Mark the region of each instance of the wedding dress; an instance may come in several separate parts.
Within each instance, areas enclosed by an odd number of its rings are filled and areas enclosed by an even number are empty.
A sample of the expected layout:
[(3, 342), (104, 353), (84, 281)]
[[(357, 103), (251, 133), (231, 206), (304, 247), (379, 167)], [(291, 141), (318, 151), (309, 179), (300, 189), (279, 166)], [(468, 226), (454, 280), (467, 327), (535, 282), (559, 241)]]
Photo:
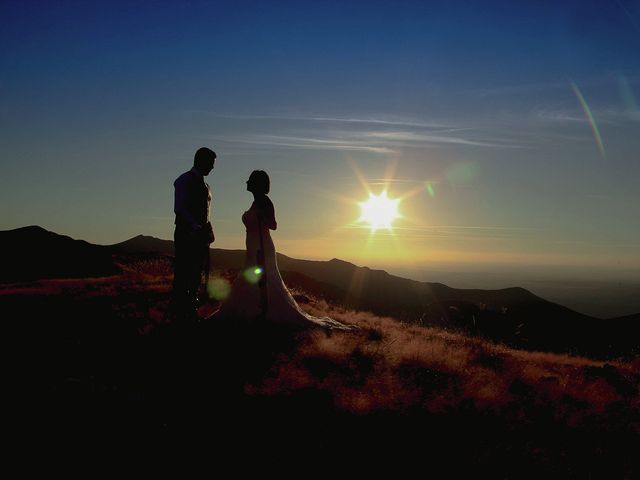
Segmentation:
[[(229, 297), (224, 301), (216, 317), (242, 322), (265, 321), (273, 324), (304, 328), (313, 327), (328, 329), (348, 330), (353, 328), (328, 317), (315, 317), (302, 311), (282, 280), (277, 264), (275, 247), (268, 227), (259, 222), (259, 210), (255, 204), (243, 214), (242, 221), (246, 228), (246, 253), (244, 269), (240, 272), (232, 285)], [(259, 249), (264, 252), (264, 261), (258, 258)]]

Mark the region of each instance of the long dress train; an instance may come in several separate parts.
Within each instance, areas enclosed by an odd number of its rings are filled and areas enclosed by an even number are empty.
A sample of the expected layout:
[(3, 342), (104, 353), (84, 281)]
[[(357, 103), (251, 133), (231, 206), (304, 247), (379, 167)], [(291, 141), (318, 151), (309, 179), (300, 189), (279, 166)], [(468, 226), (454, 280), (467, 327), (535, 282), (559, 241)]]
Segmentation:
[[(282, 280), (277, 264), (275, 247), (268, 228), (259, 223), (257, 210), (252, 208), (243, 214), (242, 220), (246, 228), (246, 249), (245, 266), (232, 285), (230, 295), (223, 303), (216, 317), (241, 322), (249, 322), (262, 320), (277, 325), (305, 328), (313, 327), (332, 330), (349, 330), (353, 328), (328, 317), (315, 317), (302, 311)], [(262, 246), (264, 253), (264, 266), (260, 267), (257, 255)], [(266, 275), (266, 287), (261, 286), (260, 281), (262, 275)], [(267, 291), (265, 300), (263, 287)]]

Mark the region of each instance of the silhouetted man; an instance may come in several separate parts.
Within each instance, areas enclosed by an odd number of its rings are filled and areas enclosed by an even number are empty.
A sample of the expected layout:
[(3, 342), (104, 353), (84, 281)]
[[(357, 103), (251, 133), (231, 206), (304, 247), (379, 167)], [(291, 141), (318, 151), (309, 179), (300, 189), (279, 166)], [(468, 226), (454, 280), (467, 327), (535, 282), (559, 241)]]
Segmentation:
[(214, 240), (213, 230), (209, 220), (210, 216), (211, 192), (209, 186), (204, 179), (214, 168), (216, 154), (209, 148), (203, 147), (198, 149), (194, 157), (194, 165), (192, 169), (178, 177), (174, 182), (175, 192), (175, 201), (174, 205), (175, 219), (174, 245), (175, 249), (174, 277), (173, 288), (173, 305), (174, 313), (182, 319), (195, 319), (197, 312), (197, 294), (200, 286), (203, 269), (207, 267), (209, 246)]

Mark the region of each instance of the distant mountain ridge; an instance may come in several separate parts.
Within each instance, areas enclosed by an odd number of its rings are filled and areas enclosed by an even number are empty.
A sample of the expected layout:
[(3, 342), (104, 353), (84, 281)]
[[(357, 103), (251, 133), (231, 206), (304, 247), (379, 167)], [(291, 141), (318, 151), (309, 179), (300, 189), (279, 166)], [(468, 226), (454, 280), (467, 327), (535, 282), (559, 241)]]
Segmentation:
[[(421, 282), (395, 276), (384, 271), (361, 267), (335, 258), (328, 261), (299, 260), (278, 253), (278, 264), (287, 283), (346, 307), (391, 316), (410, 322), (462, 329), (522, 347), (567, 351), (575, 347), (576, 351), (595, 350), (604, 355), (607, 349), (634, 350), (638, 348), (639, 314), (606, 321), (582, 314), (543, 299), (520, 287), (490, 290), (452, 288), (440, 283)], [(101, 246), (57, 234), (35, 226), (0, 232), (0, 260), (9, 268), (2, 268), (1, 282), (46, 278), (114, 275), (120, 271), (116, 261), (118, 257), (154, 254), (164, 256), (173, 256), (173, 241), (142, 235), (111, 245)], [(212, 269), (239, 270), (244, 266), (245, 250), (229, 250), (213, 248), (211, 252)]]
[(107, 246), (113, 251), (117, 253), (158, 253), (162, 254), (173, 255), (173, 241), (159, 239), (155, 237), (143, 235), (141, 234), (125, 241)]
[[(420, 316), (424, 309), (435, 301), (450, 300), (466, 300), (472, 302), (481, 302), (498, 307), (514, 307), (518, 304), (536, 299), (543, 300), (523, 288), (515, 287), (497, 290), (483, 290), (455, 289), (440, 283), (421, 282), (392, 275), (385, 271), (357, 266), (349, 262), (334, 258), (328, 261), (319, 261), (295, 259), (278, 252), (277, 256), (280, 270), (284, 272), (297, 272), (325, 284), (333, 285), (343, 292), (344, 298), (338, 299), (354, 307), (361, 307), (364, 299), (369, 307), (374, 306), (377, 313), (403, 313), (408, 316), (412, 314)], [(139, 235), (126, 241), (110, 246), (114, 251), (124, 253), (155, 253), (173, 255), (173, 242), (143, 235)], [(212, 268), (239, 269), (244, 266), (244, 251), (211, 248)], [(588, 318), (579, 313), (573, 312), (578, 316)]]
[[(334, 286), (343, 296), (334, 293), (332, 300), (343, 302), (353, 307), (372, 309), (379, 313), (394, 314), (403, 318), (420, 317), (427, 307), (437, 301), (458, 300), (473, 302), (482, 302), (489, 306), (513, 308), (519, 304), (534, 300), (542, 300), (526, 290), (517, 287), (498, 290), (482, 290), (454, 289), (440, 283), (420, 282), (391, 275), (385, 271), (361, 267), (336, 258), (328, 261), (299, 260), (278, 253), (278, 261), (281, 271), (301, 274), (321, 284)], [(173, 241), (160, 239), (150, 236), (140, 235), (119, 243), (103, 246), (57, 234), (36, 226), (31, 226), (13, 230), (0, 232), (0, 251), (5, 265), (9, 264), (11, 268), (3, 269), (1, 279), (5, 281), (72, 276), (93, 276), (114, 274), (120, 272), (112, 258), (116, 255), (156, 254), (173, 256)], [(244, 266), (244, 250), (230, 250), (211, 248), (211, 260), (213, 268), (238, 270)]]
[(96, 245), (80, 240), (48, 231), (38, 226), (29, 226), (6, 231), (0, 231), (0, 282), (29, 280), (43, 278), (101, 276), (116, 275), (120, 270), (114, 263), (112, 257), (112, 251), (109, 247)]

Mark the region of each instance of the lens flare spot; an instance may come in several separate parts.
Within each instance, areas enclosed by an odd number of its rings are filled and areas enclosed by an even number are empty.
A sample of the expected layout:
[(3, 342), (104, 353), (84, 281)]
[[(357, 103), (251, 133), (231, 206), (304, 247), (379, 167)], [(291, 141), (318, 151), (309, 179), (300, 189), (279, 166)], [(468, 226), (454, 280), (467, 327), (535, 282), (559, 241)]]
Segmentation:
[(252, 267), (245, 269), (242, 274), (244, 279), (251, 284), (257, 284), (262, 276), (263, 272), (262, 268), (258, 266), (252, 266)]
[(434, 198), (435, 196), (435, 190), (432, 183), (428, 182), (427, 182), (425, 187), (428, 194), (431, 198)]
[(589, 106), (582, 93), (576, 84), (572, 82), (571, 86), (577, 98), (590, 125), (595, 142), (601, 157), (605, 160), (607, 159), (605, 150), (601, 135), (597, 124)]
[(219, 300), (223, 300), (227, 298), (230, 292), (230, 286), (229, 282), (225, 279), (220, 277), (214, 277), (208, 282), (207, 287), (208, 292), (210, 297)]

